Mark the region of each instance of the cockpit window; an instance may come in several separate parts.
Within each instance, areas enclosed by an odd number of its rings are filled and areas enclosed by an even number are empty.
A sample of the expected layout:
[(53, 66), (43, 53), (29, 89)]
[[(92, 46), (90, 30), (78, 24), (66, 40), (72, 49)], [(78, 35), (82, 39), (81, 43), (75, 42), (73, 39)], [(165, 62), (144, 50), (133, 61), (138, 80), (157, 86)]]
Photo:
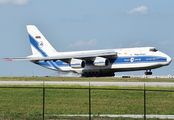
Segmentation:
[(157, 49), (153, 48), (148, 51), (154, 52), (159, 51)]

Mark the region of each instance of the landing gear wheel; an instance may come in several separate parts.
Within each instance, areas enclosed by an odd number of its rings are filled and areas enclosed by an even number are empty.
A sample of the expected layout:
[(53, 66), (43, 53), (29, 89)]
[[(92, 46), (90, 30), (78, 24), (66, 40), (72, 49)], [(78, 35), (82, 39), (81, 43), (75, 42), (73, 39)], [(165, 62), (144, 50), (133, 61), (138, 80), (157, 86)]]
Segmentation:
[(152, 72), (145, 72), (145, 75), (152, 75)]
[(145, 72), (145, 75), (152, 75), (151, 69), (148, 73), (148, 71)]

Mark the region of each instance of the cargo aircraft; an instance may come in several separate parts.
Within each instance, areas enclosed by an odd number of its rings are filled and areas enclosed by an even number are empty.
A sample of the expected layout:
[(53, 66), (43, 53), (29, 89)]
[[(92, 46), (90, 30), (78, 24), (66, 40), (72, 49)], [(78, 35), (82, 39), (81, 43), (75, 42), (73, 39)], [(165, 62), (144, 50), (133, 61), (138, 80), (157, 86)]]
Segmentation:
[(170, 64), (172, 60), (169, 56), (157, 50), (157, 49), (153, 47), (149, 47), (127, 48), (112, 49), (96, 50), (82, 51), (64, 52), (57, 52), (42, 34), (37, 28), (36, 26), (32, 25), (27, 25), (27, 29), (31, 45), (32, 55), (22, 58), (4, 58), (8, 61), (29, 61), (41, 66), (54, 70), (59, 71), (69, 72), (70, 71), (78, 73), (85, 77), (91, 77), (110, 76), (114, 76), (115, 71), (116, 72), (131, 71), (146, 70), (145, 75), (152, 75), (151, 69), (155, 69), (164, 66), (166, 66)]

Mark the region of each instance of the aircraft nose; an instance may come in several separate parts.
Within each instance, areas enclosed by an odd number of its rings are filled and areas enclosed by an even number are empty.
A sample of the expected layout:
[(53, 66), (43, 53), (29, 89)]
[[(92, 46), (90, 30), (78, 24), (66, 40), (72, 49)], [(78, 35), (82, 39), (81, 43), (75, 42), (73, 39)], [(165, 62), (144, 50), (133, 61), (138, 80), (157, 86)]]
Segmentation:
[(168, 56), (167, 59), (167, 65), (169, 65), (172, 61), (171, 57)]

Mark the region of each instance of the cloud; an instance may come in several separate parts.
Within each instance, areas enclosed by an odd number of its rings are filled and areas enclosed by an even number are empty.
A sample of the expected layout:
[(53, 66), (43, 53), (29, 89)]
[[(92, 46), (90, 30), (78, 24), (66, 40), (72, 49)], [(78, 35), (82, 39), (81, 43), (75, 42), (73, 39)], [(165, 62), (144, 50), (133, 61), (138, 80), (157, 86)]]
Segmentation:
[(127, 14), (147, 14), (148, 12), (148, 8), (146, 6), (142, 6), (140, 7), (134, 8), (133, 10), (127, 11)]
[(119, 44), (119, 48), (122, 48), (122, 44)]
[(76, 42), (77, 43), (71, 44), (68, 46), (69, 48), (73, 47), (77, 47), (90, 46), (95, 46), (97, 43), (97, 39), (95, 38), (96, 39), (92, 39), (87, 42), (81, 40)]
[(141, 41), (136, 41), (138, 42), (132, 43), (128, 46), (133, 47), (140, 47), (141, 45)]
[(0, 0), (0, 5), (28, 5), (29, 1), (30, 0)]
[(0, 0), (0, 4), (7, 4), (8, 2), (8, 0)]
[(166, 40), (161, 42), (160, 41), (159, 45), (164, 45), (162, 46), (169, 44), (169, 40)]

